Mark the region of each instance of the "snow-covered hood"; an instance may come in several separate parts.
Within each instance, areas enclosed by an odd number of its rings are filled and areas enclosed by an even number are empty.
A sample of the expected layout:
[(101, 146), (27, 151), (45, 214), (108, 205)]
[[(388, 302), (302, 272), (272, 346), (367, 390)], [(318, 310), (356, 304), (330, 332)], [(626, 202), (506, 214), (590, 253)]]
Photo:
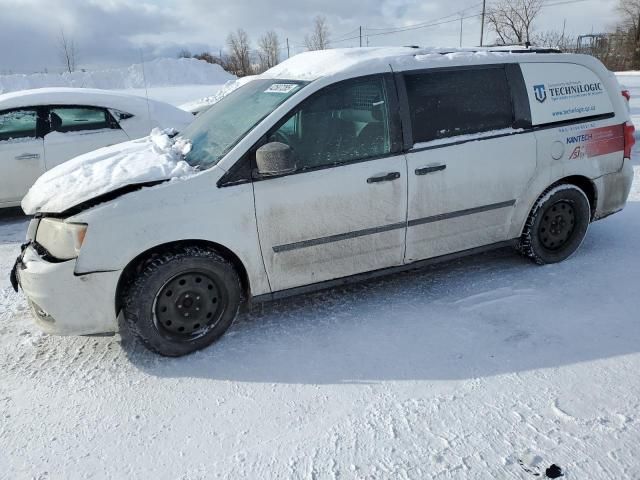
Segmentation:
[(130, 185), (143, 184), (193, 175), (197, 171), (184, 160), (184, 156), (191, 150), (191, 143), (181, 138), (175, 139), (170, 138), (168, 130), (153, 129), (150, 136), (93, 151), (74, 158), (46, 172), (36, 181), (22, 201), (22, 207), (25, 213), (32, 215), (39, 212), (59, 213), (94, 198)]

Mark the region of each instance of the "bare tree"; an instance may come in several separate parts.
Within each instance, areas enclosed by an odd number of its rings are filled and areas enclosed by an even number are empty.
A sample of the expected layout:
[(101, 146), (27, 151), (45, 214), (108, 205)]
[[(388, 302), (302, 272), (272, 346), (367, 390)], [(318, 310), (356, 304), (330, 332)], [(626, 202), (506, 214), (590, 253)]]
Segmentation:
[(187, 49), (183, 49), (178, 52), (178, 58), (192, 58), (192, 53)]
[(60, 35), (58, 41), (59, 54), (62, 61), (69, 73), (74, 72), (76, 68), (78, 55), (76, 46), (73, 38), (68, 38), (65, 32), (61, 27), (60, 31)]
[(267, 32), (259, 39), (258, 46), (258, 53), (260, 64), (260, 70), (265, 71), (279, 63), (279, 57), (280, 43), (277, 35), (275, 31), (272, 30)]
[(308, 50), (323, 50), (329, 48), (330, 38), (329, 30), (327, 25), (326, 18), (322, 16), (317, 16), (314, 20), (313, 32), (309, 35), (305, 36), (305, 45)]
[(531, 42), (533, 28), (532, 27), (533, 22), (543, 6), (545, 0), (496, 0), (493, 4), (488, 7), (486, 16), (489, 27), (495, 31), (498, 43), (505, 44), (509, 44)]
[(555, 30), (551, 30), (538, 33), (532, 36), (532, 44), (541, 47), (558, 49), (567, 52), (572, 52), (576, 46), (576, 37), (566, 34), (564, 27), (562, 31)]
[(234, 74), (240, 77), (253, 74), (250, 58), (250, 42), (247, 34), (243, 29), (239, 29), (235, 32), (230, 33), (227, 39), (227, 42), (230, 52), (228, 60), (228, 67)]
[(626, 32), (626, 42), (624, 42), (624, 54), (631, 63), (630, 68), (640, 68), (640, 0), (619, 0), (618, 11), (622, 18), (621, 19), (620, 29)]

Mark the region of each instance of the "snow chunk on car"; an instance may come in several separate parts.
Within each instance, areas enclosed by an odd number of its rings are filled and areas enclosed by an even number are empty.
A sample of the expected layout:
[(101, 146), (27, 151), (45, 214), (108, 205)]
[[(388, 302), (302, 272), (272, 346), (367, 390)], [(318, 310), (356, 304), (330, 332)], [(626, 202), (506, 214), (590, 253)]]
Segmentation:
[(61, 212), (88, 200), (126, 186), (189, 176), (197, 171), (184, 160), (184, 156), (191, 150), (191, 143), (181, 138), (173, 139), (168, 136), (172, 131), (155, 129), (147, 137), (100, 149), (77, 157), (50, 170), (41, 176), (31, 188), (22, 201), (22, 207), (25, 213), (32, 215), (38, 212)]

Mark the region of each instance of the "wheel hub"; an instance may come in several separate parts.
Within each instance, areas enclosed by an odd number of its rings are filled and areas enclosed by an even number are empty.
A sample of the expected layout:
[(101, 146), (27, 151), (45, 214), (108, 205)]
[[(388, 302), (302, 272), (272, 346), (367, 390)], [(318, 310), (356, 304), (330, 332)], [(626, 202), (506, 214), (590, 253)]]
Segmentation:
[(545, 248), (549, 250), (557, 250), (563, 247), (569, 240), (574, 232), (575, 218), (575, 211), (572, 204), (563, 200), (552, 205), (545, 211), (539, 227), (539, 237), (540, 241)]
[(175, 339), (188, 339), (202, 335), (216, 323), (219, 318), (223, 302), (217, 282), (209, 275), (202, 272), (188, 272), (171, 278), (159, 291), (154, 302), (154, 315), (156, 326), (166, 335)]

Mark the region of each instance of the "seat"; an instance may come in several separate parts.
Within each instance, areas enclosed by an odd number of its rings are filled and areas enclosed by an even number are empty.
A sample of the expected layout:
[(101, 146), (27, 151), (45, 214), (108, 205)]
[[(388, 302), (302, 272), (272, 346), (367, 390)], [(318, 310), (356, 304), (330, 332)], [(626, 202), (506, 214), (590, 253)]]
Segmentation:
[(346, 145), (352, 143), (356, 137), (354, 124), (336, 117), (332, 112), (315, 112), (307, 114), (303, 117), (303, 135), (297, 147), (297, 156), (303, 166), (307, 168), (311, 168), (340, 162), (345, 156), (345, 150), (350, 150)]
[(375, 121), (367, 124), (360, 132), (357, 138), (358, 142), (357, 150), (361, 156), (376, 156), (385, 153), (385, 135), (384, 124), (380, 121)]
[(54, 112), (50, 112), (50, 129), (53, 131), (61, 131), (62, 129), (62, 120), (60, 116)]

